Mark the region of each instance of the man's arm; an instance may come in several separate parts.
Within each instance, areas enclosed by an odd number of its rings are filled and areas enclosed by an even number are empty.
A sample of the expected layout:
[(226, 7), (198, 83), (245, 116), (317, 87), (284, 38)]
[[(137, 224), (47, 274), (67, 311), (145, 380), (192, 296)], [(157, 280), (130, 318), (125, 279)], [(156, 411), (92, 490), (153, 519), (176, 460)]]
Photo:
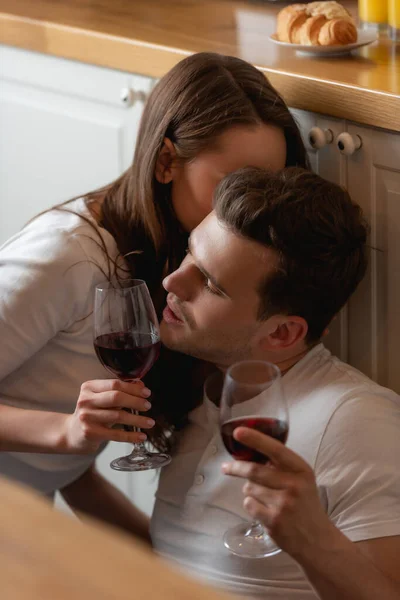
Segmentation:
[(400, 600), (400, 576), (398, 572), (398, 557), (400, 553), (400, 536), (396, 536), (354, 543), (335, 527), (326, 514), (320, 501), (313, 471), (302, 458), (273, 438), (247, 428), (237, 428), (234, 433), (235, 439), (269, 457), (272, 464), (264, 466), (246, 462), (236, 461), (222, 466), (225, 473), (247, 479), (243, 489), (245, 495), (244, 507), (252, 517), (261, 521), (279, 546), (294, 558), (302, 568), (321, 600)]
[(400, 545), (400, 536), (396, 536), (354, 543), (347, 539), (340, 531), (336, 529), (338, 535), (336, 541), (330, 538), (330, 547), (323, 550), (317, 548), (311, 553), (303, 553), (297, 560), (312, 585), (322, 600), (370, 600), (379, 598), (379, 600), (394, 600), (400, 598), (400, 572), (399, 567)]
[(89, 515), (121, 529), (151, 544), (149, 529), (149, 518), (132, 504), (122, 493), (104, 478), (92, 467), (78, 479), (60, 491), (61, 495), (72, 509)]

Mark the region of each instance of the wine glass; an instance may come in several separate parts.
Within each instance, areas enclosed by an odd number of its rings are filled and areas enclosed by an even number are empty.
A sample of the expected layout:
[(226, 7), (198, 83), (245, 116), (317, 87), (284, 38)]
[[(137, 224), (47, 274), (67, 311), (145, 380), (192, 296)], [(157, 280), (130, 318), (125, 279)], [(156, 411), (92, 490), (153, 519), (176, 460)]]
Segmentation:
[[(242, 426), (255, 429), (286, 444), (288, 433), (288, 412), (282, 389), (280, 371), (274, 364), (256, 360), (239, 362), (233, 365), (227, 370), (222, 390), (220, 405), (220, 423), (222, 439), (226, 449), (236, 460), (248, 461), (266, 465), (269, 461), (268, 457), (234, 439), (233, 432), (237, 427)], [(281, 551), (259, 521), (242, 523), (228, 530), (224, 536), (224, 544), (232, 553), (243, 557), (256, 558), (271, 556)]]
[[(156, 314), (147, 285), (143, 280), (131, 279), (118, 282), (107, 282), (97, 286), (95, 292), (94, 317), (94, 347), (100, 362), (120, 380), (128, 382), (138, 381), (148, 372), (158, 358), (160, 349), (160, 339), (159, 326)], [(167, 465), (171, 459), (169, 455), (161, 453), (148, 451), (143, 442), (135, 443), (131, 454), (114, 460), (110, 464), (111, 468), (122, 471), (142, 471), (161, 467)], [(138, 427), (123, 426), (128, 431), (140, 431)], [(131, 410), (132, 414), (138, 414), (138, 411)]]

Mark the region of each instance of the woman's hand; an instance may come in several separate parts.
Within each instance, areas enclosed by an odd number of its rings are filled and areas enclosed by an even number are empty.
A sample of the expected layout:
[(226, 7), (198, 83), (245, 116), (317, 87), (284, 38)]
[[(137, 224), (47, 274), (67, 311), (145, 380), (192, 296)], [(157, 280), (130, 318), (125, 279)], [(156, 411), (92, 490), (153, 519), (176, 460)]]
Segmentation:
[(151, 393), (142, 382), (129, 383), (114, 379), (108, 380), (94, 380), (83, 383), (74, 413), (66, 417), (64, 424), (63, 441), (62, 445), (65, 452), (80, 454), (89, 454), (95, 452), (104, 441), (112, 441), (134, 443), (145, 440), (147, 436), (142, 432), (133, 432), (112, 428), (116, 425), (124, 425), (148, 429), (154, 426), (154, 420), (143, 416), (137, 416), (123, 409), (131, 409), (143, 412), (148, 411), (152, 406), (147, 399)]

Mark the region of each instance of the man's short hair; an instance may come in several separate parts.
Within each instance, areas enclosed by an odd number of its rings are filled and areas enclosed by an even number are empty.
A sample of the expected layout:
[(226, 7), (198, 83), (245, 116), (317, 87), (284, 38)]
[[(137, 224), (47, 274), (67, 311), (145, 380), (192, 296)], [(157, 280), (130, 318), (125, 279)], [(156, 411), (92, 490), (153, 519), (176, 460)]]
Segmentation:
[(320, 339), (326, 327), (345, 304), (364, 276), (367, 268), (366, 247), (368, 229), (360, 207), (352, 201), (346, 190), (304, 169), (292, 167), (275, 174), (258, 168), (241, 169), (225, 177), (216, 189), (214, 203), (217, 218), (231, 231), (275, 251), (277, 258), (276, 270), (268, 275), (258, 291), (261, 299), (258, 318), (264, 320), (275, 314), (297, 315), (304, 318), (308, 325), (307, 343), (312, 343)]

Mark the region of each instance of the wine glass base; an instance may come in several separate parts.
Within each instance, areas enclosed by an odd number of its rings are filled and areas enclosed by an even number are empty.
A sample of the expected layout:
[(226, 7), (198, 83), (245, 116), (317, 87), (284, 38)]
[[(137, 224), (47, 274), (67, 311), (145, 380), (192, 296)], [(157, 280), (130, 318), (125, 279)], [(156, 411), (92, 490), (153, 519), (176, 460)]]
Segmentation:
[(226, 532), (223, 539), (224, 545), (230, 552), (238, 556), (249, 558), (264, 558), (278, 554), (281, 550), (272, 539), (264, 532), (259, 535), (253, 535), (250, 523), (246, 522), (230, 529)]
[(110, 463), (110, 467), (115, 470), (132, 472), (143, 471), (160, 468), (166, 466), (171, 462), (171, 458), (168, 454), (160, 453), (153, 453), (149, 452), (145, 454), (140, 453), (136, 455), (133, 453), (127, 456), (118, 458), (114, 460)]

